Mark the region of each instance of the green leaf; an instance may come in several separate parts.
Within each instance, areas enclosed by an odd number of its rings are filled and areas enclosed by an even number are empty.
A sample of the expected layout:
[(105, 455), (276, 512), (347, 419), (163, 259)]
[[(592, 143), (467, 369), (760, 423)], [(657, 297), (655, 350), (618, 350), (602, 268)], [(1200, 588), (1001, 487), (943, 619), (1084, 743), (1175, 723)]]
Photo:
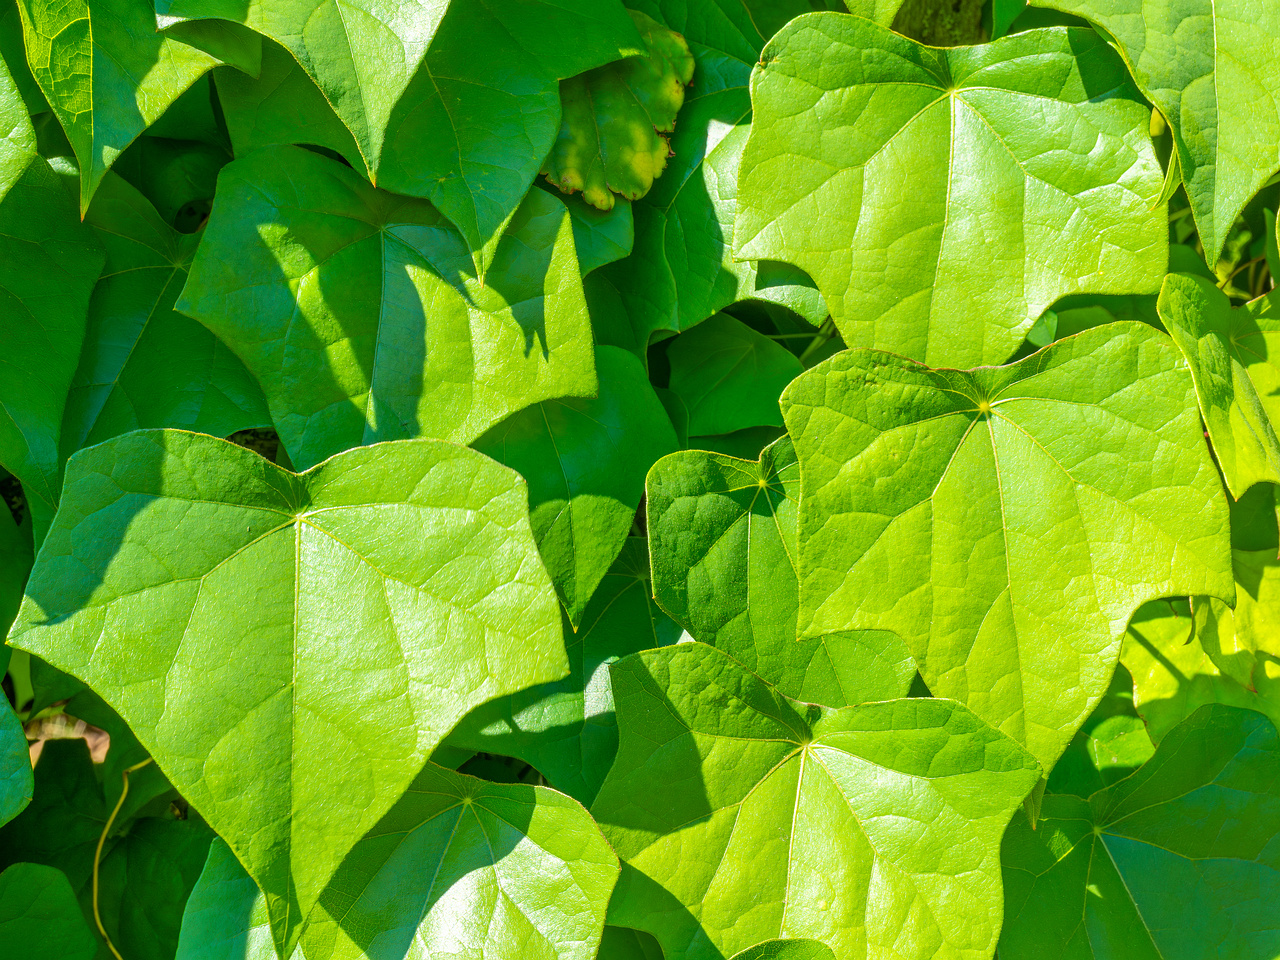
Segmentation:
[(33, 796), (34, 782), (28, 744), (23, 728), (7, 699), (0, 706), (0, 827), (9, 822), (26, 808)]
[(1034, 831), (1021, 816), (1012, 823), (1002, 849), (1007, 894), (1006, 925), (998, 947), (1001, 960), (1120, 958), (1143, 960), (1220, 956), (1269, 958), (1280, 951), (1280, 934), (1274, 922), (1274, 904), (1280, 896), (1280, 859), (1271, 840), (1280, 833), (1280, 741), (1272, 724), (1256, 713), (1218, 705), (1203, 707), (1164, 738), (1150, 761), (1133, 775), (1087, 799), (1048, 795)]
[(734, 253), (741, 258), (785, 260), (814, 278), (847, 345), (882, 349), (943, 367), (1005, 362), (1046, 307), (1067, 293), (1155, 293), (1167, 260), (1167, 227), (1164, 209), (1154, 209), (1164, 180), (1148, 134), (1149, 113), (1112, 48), (1088, 29), (1048, 29), (1019, 34), (991, 44), (941, 49), (922, 46), (858, 16), (819, 13), (792, 21), (768, 45), (751, 83), (756, 119), (743, 157)]
[(928, 699), (899, 700), (834, 710), (791, 702), (721, 652), (701, 644), (682, 644), (625, 658), (611, 669), (622, 742), (617, 760), (592, 809), (625, 865), (608, 915), (611, 923), (649, 931), (660, 941), (667, 960), (723, 957), (772, 937), (820, 938), (840, 956), (911, 960), (944, 956), (989, 956), (998, 937), (1002, 906), (998, 844), (1009, 818), (1041, 775), (1035, 759), (957, 702)]
[(563, 680), (534, 687), (482, 705), (462, 719), (446, 741), (449, 745), (469, 750), (518, 758), (536, 768), (551, 786), (586, 804), (593, 801), (617, 751), (618, 736), (608, 667), (619, 658), (644, 650), (676, 643), (682, 628), (663, 613), (651, 596), (648, 556), (644, 539), (631, 537), (596, 591), (576, 632), (566, 623), (565, 634), (571, 674)]
[(1280, 367), (1272, 357), (1280, 347), (1280, 295), (1270, 294), (1236, 309), (1213, 281), (1200, 277), (1172, 274), (1165, 279), (1158, 303), (1160, 318), (1186, 359), (1195, 383), (1198, 402), (1218, 461), (1233, 497), (1239, 498), (1258, 481), (1280, 482), (1280, 444), (1275, 425), (1280, 423)]
[[(232, 158), (224, 147), (195, 140), (164, 138), (148, 134), (138, 138), (115, 164), (112, 169), (140, 192), (154, 207), (164, 224), (186, 234), (197, 232), (207, 217), (215, 193), (217, 176), (220, 170)], [(92, 205), (87, 217), (94, 214)]]
[(605, 926), (598, 955), (596, 960), (664, 960), (661, 949), (651, 935), (638, 931), (616, 926)]
[[(592, 960), (600, 940), (606, 906), (618, 872), (617, 859), (587, 813), (574, 801), (549, 789), (521, 784), (491, 784), (429, 763), (386, 817), (354, 847), (327, 890), (295, 955), (296, 960), (362, 960), (367, 957), (482, 956), (496, 960)], [(266, 912), (261, 896), (225, 844), (215, 842), (185, 918), (177, 960), (266, 960), (273, 954), (265, 935)]]
[[(17, 613), (25, 586), (33, 561), (33, 548), (30, 522), (18, 526), (6, 504), (0, 503), (0, 638), (6, 635)], [(7, 654), (0, 639), (0, 677), (7, 664)]]
[(475, 275), (467, 243), (429, 203), (377, 190), (343, 165), (296, 146), (262, 149), (223, 168), (215, 207), (177, 308), (201, 321), (236, 353), (262, 385), (277, 429), (293, 463), (303, 469), (349, 447), (385, 440), (425, 436), (468, 443), (511, 413), (545, 399), (596, 393), (590, 334), (569, 217), (563, 205), (544, 191), (532, 191), (516, 214), (483, 281)]
[(893, 355), (863, 350), (840, 354), (797, 379), (783, 396), (783, 412), (801, 462), (799, 630), (804, 637), (858, 629), (894, 631), (907, 642), (931, 691), (958, 699), (1026, 747), (1049, 769), (1107, 688), (1127, 623), (1138, 605), (1161, 596), (1203, 594), (1234, 601), (1226, 498), (1202, 436), (1191, 377), (1167, 336), (1135, 322), (1090, 329), (1008, 367), (936, 371)]
[(22, 482), (38, 543), (55, 512), (60, 484), (59, 435), (66, 395), (78, 361), (90, 295), (105, 258), (93, 233), (81, 223), (75, 207), (47, 162), (36, 154), (36, 136), (8, 72), (0, 63), (0, 328), (5, 344), (6, 374), (0, 381), (0, 463)]
[(54, 868), (30, 863), (12, 865), (0, 875), (0, 938), (8, 955), (23, 960), (93, 960), (97, 950), (97, 943), (80, 911), (73, 892), (64, 875)]
[(583, 200), (604, 211), (614, 207), (616, 193), (632, 201), (644, 196), (666, 167), (670, 146), (663, 134), (672, 132), (694, 70), (694, 59), (683, 37), (642, 13), (630, 11), (645, 51), (641, 56), (622, 59), (563, 81), (560, 88), (562, 119), (558, 137), (540, 171), (564, 193), (582, 192)]
[(28, 62), (34, 76), (70, 140), (81, 171), (80, 208), (84, 214), (104, 174), (123, 150), (201, 76), (219, 63), (230, 63), (253, 74), (257, 71), (259, 53), (256, 42), (233, 33), (229, 26), (187, 25), (170, 32), (157, 32), (153, 6), (146, 0), (74, 0), (70, 3), (56, 3), (49, 0), (20, 0)]
[(324, 95), (287, 49), (272, 40), (263, 39), (261, 71), (255, 78), (235, 69), (221, 68), (212, 73), (235, 155), (241, 157), (263, 147), (293, 144), (311, 144), (333, 151), (357, 169), (364, 168), (360, 153), (351, 133), (338, 117)]
[(1209, 263), (1215, 263), (1242, 207), (1280, 167), (1280, 10), (1266, 0), (1216, 4), (1211, 0), (1130, 0), (1121, 6), (1102, 0), (1030, 0), (1034, 4), (1082, 17), (1099, 26), (1114, 42), (1142, 93), (1159, 109), (1172, 131), (1176, 160)]
[(86, 219), (107, 253), (106, 266), (91, 298), (85, 340), (67, 398), (61, 433), (63, 457), (83, 447), (135, 429), (166, 427), (189, 429), (221, 436), (271, 423), (265, 402), (255, 381), (237, 357), (201, 324), (172, 310), (201, 238), (176, 232), (139, 192), (110, 172), (103, 179)]
[(596, 273), (587, 285), (594, 313), (609, 318), (600, 340), (643, 354), (656, 331), (685, 331), (738, 300), (778, 296), (755, 263), (734, 261), (730, 249), (737, 206), (738, 169), (752, 111), (748, 87), (751, 70), (772, 29), (809, 8), (807, 0), (705, 0), (692, 4), (679, 0), (632, 0), (633, 7), (685, 36), (696, 62), (694, 81), (677, 120), (668, 168), (645, 198), (635, 204), (635, 243), (633, 256)]
[(595, 353), (600, 392), (597, 398), (548, 400), (513, 415), (475, 441), (474, 448), (520, 473), (529, 485), (530, 520), (542, 559), (573, 624), (577, 624), (602, 577), (623, 547), (644, 492), (646, 473), (657, 460), (678, 448), (676, 438), (665, 411), (648, 380), (642, 363), (628, 352), (612, 347), (597, 347)]
[(1085, 797), (1125, 777), (1151, 758), (1154, 748), (1141, 717), (1135, 708), (1133, 678), (1121, 663), (1116, 669), (1109, 688), (1056, 764), (1048, 777), (1047, 790), (1052, 793), (1069, 794)]
[(482, 701), (564, 676), (567, 669), (554, 593), (538, 559), (528, 524), (525, 485), (514, 473), (463, 447), (427, 440), (351, 450), (304, 474), (292, 474), (235, 445), (208, 436), (174, 431), (141, 431), (83, 450), (69, 463), (64, 503), (38, 561), (10, 641), (86, 682), (118, 711), (176, 788), (232, 846), (269, 898), (276, 946), (287, 956), (307, 915), (345, 854), (395, 801), (457, 719)]
[(831, 949), (821, 942), (814, 940), (791, 939), (767, 941), (736, 954), (732, 960), (835, 960), (835, 956)]
[(578, 195), (560, 195), (571, 216), (575, 243), (581, 271), (584, 276), (599, 268), (630, 255), (634, 240), (634, 224), (631, 204), (625, 201), (615, 204), (609, 211), (602, 211), (588, 204)]
[(757, 463), (695, 450), (668, 455), (652, 468), (647, 483), (647, 517), (655, 596), (659, 604), (697, 640), (720, 648), (791, 698), (835, 707), (905, 696), (917, 670), (905, 643), (887, 632), (842, 633), (796, 642), (798, 588), (795, 570), (797, 511), (801, 475), (790, 440), (783, 437), (763, 450)]
[(755, 426), (783, 426), (778, 400), (786, 385), (805, 369), (796, 356), (772, 340), (726, 314), (717, 314), (675, 339), (667, 349), (671, 368), (669, 388), (683, 400), (689, 414), (688, 432), (693, 435), (720, 435)]

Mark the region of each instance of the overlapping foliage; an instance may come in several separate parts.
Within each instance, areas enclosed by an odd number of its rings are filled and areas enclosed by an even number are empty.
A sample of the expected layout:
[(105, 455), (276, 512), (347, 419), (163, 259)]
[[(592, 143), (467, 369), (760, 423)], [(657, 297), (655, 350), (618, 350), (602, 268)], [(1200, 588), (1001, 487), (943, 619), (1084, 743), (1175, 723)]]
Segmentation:
[(306, 0), (0, 0), (0, 626), (0, 957), (27, 960), (394, 960), (443, 956), (522, 960), (1280, 959), (1280, 503), (1280, 292), (1280, 17), (1270, 0), (994, 0), (962, 31), (966, 5), (948, 5), (945, 31), (991, 42), (932, 48), (913, 35), (925, 4), (886, 0)]

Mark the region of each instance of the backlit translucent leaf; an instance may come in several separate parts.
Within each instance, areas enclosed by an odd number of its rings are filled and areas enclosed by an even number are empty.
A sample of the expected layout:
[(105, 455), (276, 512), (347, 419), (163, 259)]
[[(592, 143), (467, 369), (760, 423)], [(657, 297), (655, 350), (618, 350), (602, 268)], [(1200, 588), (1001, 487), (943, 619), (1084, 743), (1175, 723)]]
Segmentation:
[(535, 767), (552, 786), (587, 804), (593, 800), (616, 755), (618, 738), (608, 667), (622, 656), (676, 643), (682, 628), (666, 616), (652, 598), (646, 544), (642, 538), (630, 538), (597, 589), (576, 632), (566, 622), (565, 635), (571, 674), (565, 679), (525, 690), (485, 704), (468, 714), (450, 734), (447, 744), (460, 748), (518, 758)]
[(531, 538), (524, 483), (512, 472), (465, 448), (429, 440), (386, 444), (349, 451), (303, 474), (292, 474), (231, 443), (180, 431), (140, 431), (86, 449), (69, 462), (64, 503), (39, 558), (10, 641), (88, 683), (124, 718), (173, 784), (232, 847), (268, 897), (276, 943), (288, 954), (307, 915), (345, 854), (395, 801), (459, 717), (485, 700), (563, 676), (567, 670), (555, 597)]
[(1046, 0), (1030, 0), (1035, 5), (1077, 15), (1099, 25), (1115, 42), (1138, 86), (1161, 112), (1172, 130), (1178, 173), (1184, 184), (1209, 262), (1214, 264), (1242, 207), (1280, 166), (1280, 7), (1266, 0)]
[[(737, 206), (738, 168), (752, 110), (747, 87), (752, 69), (770, 33), (788, 19), (811, 9), (807, 0), (634, 0), (631, 6), (683, 35), (697, 63), (692, 86), (676, 122), (668, 168), (646, 197), (635, 204), (635, 251), (631, 257), (599, 272), (590, 282), (594, 310), (606, 311), (611, 321), (605, 340), (643, 355), (654, 332), (687, 330), (734, 301), (769, 295), (759, 288), (769, 286), (754, 263), (734, 261), (730, 249)], [(885, 11), (884, 24), (892, 21), (893, 11)]]
[(540, 172), (566, 193), (581, 192), (587, 202), (603, 211), (614, 207), (616, 193), (632, 201), (644, 196), (666, 167), (670, 144), (661, 134), (672, 131), (694, 71), (694, 60), (683, 37), (642, 13), (631, 12), (646, 53), (611, 63), (562, 82), (561, 89), (562, 120), (558, 137)]
[(105, 258), (94, 234), (81, 223), (75, 207), (47, 162), (36, 154), (36, 136), (8, 72), (0, 63), (0, 336), (3, 340), (5, 365), (0, 385), (0, 463), (22, 482), (38, 540), (42, 538), (56, 507), (60, 485), (59, 435), (66, 395), (78, 361), (90, 295)]
[(645, 476), (652, 464), (677, 447), (675, 434), (638, 358), (614, 346), (595, 349), (600, 392), (597, 398), (548, 400), (513, 415), (475, 441), (474, 448), (519, 472), (529, 485), (530, 519), (539, 551), (573, 624), (578, 623), (594, 591), (623, 546), (644, 493)]
[(271, 423), (260, 389), (241, 361), (201, 324), (173, 310), (200, 238), (181, 234), (164, 222), (148, 201), (124, 180), (109, 172), (103, 179), (86, 219), (107, 253), (107, 261), (91, 299), (84, 344), (67, 399), (60, 438), (64, 457), (80, 448), (137, 428), (169, 427), (189, 429), (221, 436)]
[(870, 960), (990, 957), (999, 932), (1002, 907), (998, 843), (1012, 813), (1041, 775), (1032, 756), (955, 702), (929, 699), (898, 700), (834, 710), (790, 702), (724, 654), (702, 644), (681, 644), (623, 659), (611, 669), (622, 740), (618, 758), (592, 809), (625, 865), (608, 914), (610, 923), (646, 930), (659, 939), (667, 960), (718, 959), (773, 937), (823, 940), (840, 957)]
[(843, 633), (797, 642), (796, 515), (801, 480), (791, 441), (785, 437), (766, 447), (756, 462), (695, 450), (673, 454), (656, 463), (647, 480), (647, 516), (656, 601), (697, 640), (719, 648), (794, 699), (836, 706), (905, 696), (916, 671), (909, 650), (895, 635), (879, 632)]
[(1197, 399), (1220, 466), (1236, 499), (1258, 481), (1280, 482), (1280, 442), (1276, 430), (1280, 420), (1280, 365), (1274, 357), (1280, 349), (1280, 295), (1270, 294), (1236, 309), (1213, 281), (1200, 277), (1172, 274), (1165, 278), (1158, 305), (1160, 319), (1186, 358), (1196, 385)]
[[(483, 957), (489, 960), (593, 960), (618, 869), (617, 859), (588, 814), (574, 801), (549, 789), (521, 784), (491, 784), (429, 763), (388, 815), (354, 847), (323, 897), (293, 960), (395, 960), (434, 957)], [(266, 913), (261, 896), (226, 846), (215, 842), (185, 918), (177, 960), (267, 960), (274, 955), (265, 931)]]
[(14, 864), (0, 875), (0, 942), (9, 956), (23, 960), (93, 960), (97, 950), (97, 942), (83, 916), (65, 876), (55, 868), (29, 863)]
[(688, 432), (692, 435), (720, 435), (755, 426), (783, 426), (778, 403), (783, 388), (804, 370), (796, 356), (772, 340), (726, 314), (717, 314), (675, 339), (667, 353), (671, 368), (669, 388), (682, 399), (689, 414)]
[(1280, 834), (1280, 741), (1272, 724), (1260, 714), (1220, 705), (1202, 707), (1163, 739), (1151, 760), (1136, 773), (1088, 799), (1047, 795), (1035, 831), (1020, 815), (1013, 820), (1002, 849), (1007, 896), (1005, 928), (998, 947), (1001, 960), (1167, 960), (1197, 957), (1262, 958), (1276, 956), (1280, 946), (1273, 906), (1280, 897), (1280, 854), (1273, 839)]
[(1227, 502), (1200, 428), (1192, 381), (1177, 350), (1165, 335), (1141, 323), (1118, 323), (1088, 330), (1007, 367), (936, 371), (890, 354), (859, 350), (839, 354), (798, 378), (783, 396), (783, 411), (801, 463), (800, 558), (800, 631), (806, 637), (853, 629), (889, 630), (905, 639), (931, 692), (956, 698), (1029, 749), (1049, 769), (1106, 690), (1129, 618), (1142, 603), (1162, 596), (1202, 594), (1233, 600)]
[(1159, 199), (1163, 178), (1148, 135), (1149, 113), (1112, 48), (1088, 29), (1050, 29), (1026, 32), (986, 45), (940, 49), (924, 47), (858, 16), (821, 12), (794, 20), (770, 42), (751, 81), (755, 120), (742, 162), (735, 254), (744, 258), (786, 260), (814, 278), (847, 345), (892, 351), (936, 365), (967, 366), (1006, 361), (1043, 310), (1067, 293), (1155, 293), (1167, 261), (1167, 224)]
[(227, 166), (220, 175), (218, 197), (177, 309), (200, 320), (236, 353), (262, 385), (278, 432), (294, 464), (304, 468), (355, 445), (422, 436), (468, 442), (514, 411), (551, 397), (590, 395), (596, 391), (590, 336), (569, 217), (563, 205), (545, 191), (532, 191), (512, 221), (483, 283), (475, 274), (469, 249), (460, 234), (427, 202), (379, 191), (340, 163), (294, 146), (260, 150)]
[(106, 171), (125, 148), (202, 75), (219, 63), (229, 63), (255, 74), (260, 54), (256, 37), (223, 24), (184, 25), (171, 32), (157, 32), (153, 8), (149, 0), (18, 0), (23, 19), (27, 59), (36, 80), (70, 140), (81, 171), (80, 207), (83, 214)]

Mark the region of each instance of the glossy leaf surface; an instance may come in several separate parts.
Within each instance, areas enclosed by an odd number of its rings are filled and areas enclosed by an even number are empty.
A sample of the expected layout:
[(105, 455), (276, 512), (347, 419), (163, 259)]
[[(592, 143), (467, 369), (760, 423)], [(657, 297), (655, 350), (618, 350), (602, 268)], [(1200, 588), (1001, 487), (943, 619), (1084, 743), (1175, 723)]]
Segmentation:
[(778, 688), (785, 696), (834, 707), (905, 696), (916, 671), (910, 652), (899, 638), (884, 632), (839, 633), (797, 642), (798, 586), (795, 567), (798, 546), (796, 536), (800, 473), (791, 442), (786, 436), (765, 448), (757, 462), (694, 450), (674, 454), (656, 463), (646, 483), (650, 551), (656, 601), (697, 640), (717, 647)]
[(535, 687), (483, 705), (464, 718), (448, 737), (451, 746), (521, 759), (536, 768), (551, 786), (587, 804), (593, 800), (617, 752), (618, 733), (609, 674), (610, 665), (622, 656), (676, 643), (682, 630), (652, 599), (646, 541), (631, 537), (597, 589), (576, 631), (567, 623), (564, 630), (571, 674), (563, 680)]
[(631, 12), (645, 49), (645, 54), (620, 60), (564, 81), (561, 85), (562, 118), (560, 131), (541, 172), (565, 193), (581, 192), (585, 201), (604, 211), (615, 205), (615, 193), (633, 201), (645, 195), (668, 163), (669, 143), (661, 134), (671, 132), (694, 72), (694, 60), (683, 37), (642, 13)]
[(801, 463), (800, 632), (806, 637), (853, 629), (887, 629), (905, 638), (931, 691), (959, 699), (1051, 766), (1107, 687), (1129, 617), (1143, 602), (1163, 596), (1201, 594), (1233, 600), (1228, 513), (1222, 489), (1201, 432), (1191, 377), (1169, 338), (1142, 323), (1103, 326), (1064, 340), (1012, 366), (971, 371), (932, 370), (893, 355), (860, 350), (838, 354), (792, 383), (782, 405)]
[(298, 476), (236, 446), (201, 434), (144, 430), (97, 445), (71, 459), (63, 508), (34, 572), (10, 641), (87, 682), (119, 712), (174, 785), (237, 852), (268, 897), (276, 943), (288, 954), (304, 920), (345, 854), (390, 807), (457, 719), (484, 700), (565, 675), (566, 667), (555, 597), (532, 543), (524, 485), (514, 473), (465, 448), (428, 440), (356, 449)]
[(999, 839), (1012, 813), (1041, 775), (1034, 758), (956, 702), (926, 699), (898, 700), (833, 711), (789, 701), (721, 652), (701, 644), (681, 644), (624, 659), (611, 670), (622, 738), (619, 756), (592, 809), (625, 865), (609, 915), (609, 922), (649, 931), (661, 942), (667, 960), (723, 957), (772, 937), (819, 938), (840, 956), (874, 959), (989, 956), (1000, 928)]
[(1280, 348), (1280, 296), (1271, 294), (1235, 309), (1230, 300), (1211, 280), (1171, 273), (1165, 280), (1158, 304), (1160, 319), (1186, 358), (1195, 383), (1200, 406), (1218, 462), (1236, 499), (1259, 481), (1280, 482), (1280, 438), (1276, 437), (1280, 417), (1280, 365), (1274, 355)]
[(602, 577), (623, 547), (644, 492), (645, 475), (654, 462), (676, 449), (676, 437), (663, 407), (649, 383), (640, 360), (625, 351), (611, 347), (598, 347), (595, 354), (601, 392), (597, 398), (548, 400), (513, 415), (477, 440), (474, 448), (519, 472), (530, 486), (530, 520), (541, 555), (573, 624), (577, 624)]
[(1280, 742), (1271, 723), (1259, 714), (1217, 704), (1201, 708), (1164, 738), (1152, 759), (1135, 774), (1088, 799), (1047, 795), (1036, 831), (1019, 815), (1011, 825), (1002, 850), (1008, 903), (999, 952), (1003, 960), (1124, 957), (1133, 960), (1218, 956), (1259, 958), (1274, 955), (1280, 947), (1272, 906), (1280, 894), (1280, 855), (1271, 841), (1280, 833)]
[(550, 397), (587, 395), (596, 392), (590, 339), (570, 221), (564, 206), (544, 191), (531, 192), (505, 234), (483, 283), (475, 274), (465, 240), (429, 203), (380, 191), (337, 162), (294, 146), (260, 150), (225, 167), (219, 178), (219, 196), (177, 308), (201, 321), (236, 353), (262, 385), (278, 432), (296, 466), (305, 468), (350, 447), (390, 439), (428, 437), (469, 442), (510, 413)]
[(822, 13), (796, 19), (771, 40), (751, 83), (755, 118), (742, 163), (734, 252), (738, 257), (792, 262), (814, 278), (847, 345), (883, 349), (939, 366), (966, 366), (1007, 361), (1043, 310), (1068, 293), (1155, 293), (1167, 259), (1167, 220), (1157, 204), (1163, 178), (1147, 132), (1149, 113), (1112, 48), (1087, 29), (1048, 29), (1019, 34), (988, 45), (939, 49), (922, 46), (858, 16)]
[(81, 913), (73, 892), (65, 876), (55, 868), (29, 863), (14, 864), (0, 874), (0, 941), (11, 956), (25, 960), (93, 960), (97, 950), (97, 943)]
[[(491, 784), (429, 763), (388, 815), (354, 847), (323, 897), (294, 960), (386, 960), (438, 956), (480, 956), (500, 960), (592, 960), (600, 940), (606, 906), (617, 875), (617, 859), (588, 814), (574, 801), (549, 789), (518, 784)], [(265, 934), (266, 913), (261, 896), (226, 846), (217, 842), (189, 904), (178, 960), (269, 960), (273, 953)]]
[(1119, 5), (1100, 0), (1030, 0), (1035, 5), (1083, 17), (1113, 37), (1138, 86), (1162, 113), (1173, 133), (1177, 173), (1185, 187), (1209, 262), (1215, 262), (1241, 209), (1280, 165), (1280, 9), (1265, 0), (1129, 0)]

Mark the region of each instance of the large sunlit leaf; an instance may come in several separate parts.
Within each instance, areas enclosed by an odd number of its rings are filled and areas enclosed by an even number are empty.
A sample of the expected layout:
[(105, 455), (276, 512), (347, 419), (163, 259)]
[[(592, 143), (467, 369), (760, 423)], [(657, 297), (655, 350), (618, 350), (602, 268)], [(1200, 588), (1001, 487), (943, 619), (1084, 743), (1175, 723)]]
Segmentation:
[(1209, 263), (1215, 262), (1241, 209), (1280, 166), (1280, 8), (1268, 0), (1126, 0), (1121, 5), (1107, 0), (1030, 0), (1034, 4), (1082, 17), (1100, 26), (1115, 42), (1138, 86), (1161, 112), (1172, 130), (1177, 173), (1185, 187)]
[(734, 251), (740, 257), (792, 262), (814, 278), (847, 345), (888, 350), (938, 366), (969, 366), (1007, 361), (1044, 309), (1068, 293), (1155, 293), (1167, 261), (1167, 223), (1160, 197), (1163, 177), (1148, 134), (1149, 112), (1115, 52), (1088, 28), (1031, 30), (987, 45), (941, 49), (924, 47), (866, 19), (845, 14), (818, 13), (796, 19), (771, 40), (752, 79), (753, 127), (742, 161)]
[(598, 347), (595, 354), (600, 386), (598, 398), (548, 400), (513, 415), (478, 439), (474, 448), (519, 472), (529, 485), (532, 529), (541, 555), (573, 624), (577, 624), (602, 577), (619, 553), (633, 525), (649, 467), (677, 447), (676, 435), (640, 361), (628, 352), (612, 347)]
[[(588, 814), (573, 800), (540, 786), (488, 783), (429, 763), (383, 820), (353, 848), (322, 898), (293, 960), (412, 960), (429, 957), (483, 957), (489, 960), (593, 960), (600, 940), (607, 903), (618, 873), (617, 858)], [(266, 934), (266, 908), (261, 895), (226, 845), (215, 842), (185, 918), (177, 960), (270, 960), (274, 955)]]
[(37, 538), (42, 538), (56, 507), (60, 485), (59, 435), (67, 391), (75, 371), (84, 335), (89, 298), (105, 258), (95, 235), (81, 223), (75, 207), (47, 162), (36, 153), (36, 136), (11, 77), (0, 62), (0, 335), (4, 344), (4, 371), (0, 384), (0, 463), (23, 483)]
[(655, 596), (659, 604), (696, 639), (719, 648), (794, 699), (836, 707), (905, 696), (917, 671), (908, 649), (897, 636), (882, 632), (839, 633), (797, 642), (798, 585), (796, 575), (796, 529), (801, 476), (790, 439), (784, 437), (764, 449), (758, 461), (746, 461), (719, 454), (692, 450), (669, 455), (655, 465), (647, 481), (647, 517)]
[(169, 32), (157, 32), (153, 7), (149, 0), (18, 0), (23, 19), (27, 58), (37, 83), (58, 118), (74, 150), (81, 172), (80, 207), (85, 212), (104, 174), (120, 154), (204, 73), (222, 63), (230, 63), (253, 74), (258, 71), (260, 52), (258, 37), (225, 24), (182, 25)]
[(64, 457), (80, 448), (134, 429), (172, 427), (225, 436), (243, 429), (271, 423), (260, 389), (241, 361), (201, 324), (173, 310), (200, 238), (176, 232), (139, 192), (111, 172), (103, 178), (86, 219), (106, 251), (107, 261), (89, 304), (88, 322), (79, 364), (68, 395), (60, 439)]
[(1274, 355), (1280, 350), (1280, 295), (1269, 294), (1237, 309), (1213, 281), (1197, 276), (1171, 274), (1165, 279), (1158, 303), (1160, 319), (1185, 356), (1194, 379), (1200, 407), (1217, 460), (1236, 499), (1261, 480), (1280, 484), (1280, 364)]
[(97, 942), (81, 912), (66, 877), (57, 869), (32, 863), (14, 864), (0, 874), (0, 940), (7, 955), (24, 960), (93, 960), (97, 951)]
[(619, 756), (591, 810), (625, 864), (609, 912), (610, 923), (648, 931), (660, 941), (667, 960), (718, 959), (770, 938), (816, 938), (839, 956), (883, 960), (990, 956), (1000, 929), (1002, 905), (998, 844), (1011, 815), (1040, 777), (1039, 765), (1023, 749), (953, 701), (911, 698), (834, 710), (789, 701), (724, 654), (702, 644), (680, 644), (623, 659), (611, 669), (621, 736)]
[(591, 339), (569, 217), (562, 203), (543, 190), (532, 191), (517, 212), (483, 281), (476, 276), (466, 241), (430, 203), (377, 190), (343, 164), (294, 146), (260, 150), (223, 168), (214, 209), (177, 308), (201, 321), (236, 353), (262, 385), (274, 422), (293, 464), (303, 469), (349, 447), (385, 440), (426, 436), (468, 443), (510, 413), (547, 398), (595, 394)]
[(230, 844), (268, 897), (276, 943), (288, 954), (306, 917), (343, 857), (401, 794), (457, 719), (481, 702), (567, 673), (557, 602), (528, 528), (526, 487), (515, 473), (466, 448), (430, 440), (390, 443), (348, 451), (303, 474), (292, 474), (235, 445), (203, 435), (173, 431), (139, 431), (86, 449), (70, 460), (64, 502), (34, 571), (10, 641), (86, 682), (118, 711), (176, 788)]
[(1047, 794), (1035, 831), (1021, 815), (1012, 822), (1002, 850), (1007, 898), (1005, 928), (998, 947), (1001, 960), (1168, 960), (1197, 957), (1268, 958), (1280, 953), (1280, 933), (1273, 907), (1280, 897), (1280, 854), (1274, 841), (1280, 834), (1280, 743), (1273, 725), (1260, 714), (1217, 704), (1201, 708), (1164, 738), (1151, 760), (1136, 773), (1088, 799)]
[(565, 635), (571, 673), (565, 679), (516, 693), (481, 706), (462, 719), (450, 735), (447, 744), (470, 750), (518, 758), (533, 766), (554, 787), (587, 804), (593, 800), (616, 755), (618, 736), (608, 667), (622, 656), (678, 642), (682, 628), (664, 614), (652, 598), (647, 550), (643, 538), (631, 538), (596, 591), (576, 632), (566, 623)]
[(619, 0), (530, 0), (520, 3), (493, 3), (488, 0), (375, 0), (353, 11), (335, 0), (308, 0), (295, 4), (237, 0), (160, 0), (156, 8), (162, 24), (184, 19), (219, 18), (244, 23), (286, 47), (319, 88), (353, 136), (368, 176), (383, 188), (427, 198), (458, 227), (470, 252), (492, 244), (528, 189), (560, 126), (559, 80), (642, 50), (635, 28)]
[(956, 698), (1031, 750), (1048, 770), (1107, 688), (1129, 617), (1144, 601), (1194, 593), (1234, 601), (1227, 501), (1202, 435), (1191, 376), (1170, 339), (1144, 324), (1129, 322), (1098, 327), (1057, 343), (1010, 367), (937, 371), (893, 355), (862, 350), (841, 353), (795, 380), (783, 396), (783, 411), (801, 463), (799, 631), (806, 637), (857, 629), (889, 630), (906, 640), (932, 693)]

